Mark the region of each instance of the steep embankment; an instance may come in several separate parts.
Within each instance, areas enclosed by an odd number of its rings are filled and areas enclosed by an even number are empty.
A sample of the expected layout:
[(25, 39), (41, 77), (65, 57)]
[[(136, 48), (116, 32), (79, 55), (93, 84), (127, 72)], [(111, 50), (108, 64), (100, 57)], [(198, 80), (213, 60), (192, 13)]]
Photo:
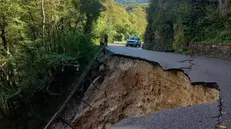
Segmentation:
[(97, 85), (101, 90), (98, 90), (92, 86), (85, 94), (84, 100), (89, 103), (93, 107), (88, 107), (83, 103), (80, 105), (79, 110), (82, 113), (76, 117), (73, 124), (80, 129), (108, 129), (114, 124), (125, 118), (135, 117), (143, 115), (147, 115), (157, 111), (163, 110), (171, 108), (175, 108), (195, 105), (205, 103), (211, 103), (217, 101), (219, 98), (219, 92), (217, 89), (204, 87), (199, 85), (192, 86), (189, 79), (183, 72), (177, 71), (172, 71), (166, 72), (162, 70), (159, 66), (154, 66), (148, 63), (143, 61), (133, 60), (121, 57), (105, 57), (105, 62), (106, 66), (102, 66), (100, 70), (104, 70), (105, 74), (104, 79), (102, 83)]

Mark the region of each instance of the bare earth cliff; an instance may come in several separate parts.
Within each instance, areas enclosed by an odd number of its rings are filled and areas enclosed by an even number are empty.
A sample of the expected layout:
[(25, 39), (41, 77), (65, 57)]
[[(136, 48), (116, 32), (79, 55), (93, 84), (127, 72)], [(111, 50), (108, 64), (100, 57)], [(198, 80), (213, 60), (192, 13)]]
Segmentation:
[(73, 121), (73, 125), (78, 129), (108, 129), (114, 124), (118, 123), (122, 119), (140, 116), (144, 115), (148, 115), (154, 112), (167, 109), (183, 107), (201, 104), (205, 103), (209, 103), (216, 102), (219, 98), (219, 90), (199, 85), (191, 85), (190, 81), (184, 73), (180, 71), (163, 71), (160, 66), (155, 66), (144, 61), (134, 60), (126, 58), (113, 56), (112, 58), (107, 56), (103, 58), (106, 65), (102, 65), (100, 70), (104, 70), (104, 75), (102, 83), (98, 83), (96, 78), (96, 85), (100, 90), (97, 89), (92, 85), (85, 94), (84, 100), (93, 107), (90, 107), (83, 103), (81, 103), (78, 109), (79, 114), (78, 114)]

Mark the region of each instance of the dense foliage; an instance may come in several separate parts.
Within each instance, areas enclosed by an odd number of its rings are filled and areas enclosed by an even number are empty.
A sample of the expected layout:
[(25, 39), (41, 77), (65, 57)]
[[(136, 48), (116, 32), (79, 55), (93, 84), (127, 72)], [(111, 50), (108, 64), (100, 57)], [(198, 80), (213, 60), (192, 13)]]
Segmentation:
[(96, 39), (99, 39), (103, 40), (102, 37), (106, 32), (109, 36), (109, 40), (110, 42), (117, 41), (123, 41), (127, 39), (131, 36), (137, 36), (141, 38), (143, 38), (143, 34), (144, 34), (147, 23), (146, 20), (146, 6), (131, 5), (123, 7), (116, 3), (112, 1), (108, 0), (109, 1), (105, 1), (103, 5), (104, 9), (99, 18), (97, 21), (95, 29), (93, 31), (96, 37)]
[(148, 3), (149, 0), (113, 0), (116, 2), (123, 4), (131, 4), (138, 3), (136, 4)]
[(122, 7), (118, 4), (110, 0), (37, 0), (25, 0), (21, 1), (15, 0), (2, 0), (0, 6), (0, 34), (1, 32), (0, 61), (0, 125), (1, 129), (18, 129), (39, 128), (46, 123), (47, 119), (55, 112), (71, 88), (71, 84), (75, 78), (79, 76), (89, 61), (97, 50), (96, 44), (103, 40), (104, 35), (108, 33), (110, 41), (120, 40), (121, 41), (126, 39), (132, 35), (136, 35), (142, 37), (146, 26), (146, 6), (126, 6)]
[(88, 62), (94, 53), (96, 48), (92, 42), (94, 37), (92, 33), (94, 23), (99, 16), (102, 8), (102, 3), (98, 0), (51, 0), (47, 1), (43, 0), (25, 0), (21, 1), (15, 0), (2, 0), (0, 6), (0, 41), (1, 45), (0, 60), (0, 72), (1, 76), (0, 85), (0, 125), (1, 129), (13, 129), (41, 127), (49, 115), (53, 114), (60, 102), (67, 93), (68, 87), (74, 75), (78, 75)]
[(176, 0), (172, 1), (166, 0), (150, 0), (150, 6), (148, 10), (148, 25), (146, 30), (145, 39), (146, 44), (145, 45), (146, 49), (151, 49), (163, 51), (175, 49), (173, 50), (178, 51), (183, 51), (190, 43), (195, 42), (218, 43), (223, 43), (231, 41), (231, 37), (230, 36), (231, 32), (229, 16), (227, 14), (226, 16), (220, 15), (219, 4), (218, 2), (200, 1)]

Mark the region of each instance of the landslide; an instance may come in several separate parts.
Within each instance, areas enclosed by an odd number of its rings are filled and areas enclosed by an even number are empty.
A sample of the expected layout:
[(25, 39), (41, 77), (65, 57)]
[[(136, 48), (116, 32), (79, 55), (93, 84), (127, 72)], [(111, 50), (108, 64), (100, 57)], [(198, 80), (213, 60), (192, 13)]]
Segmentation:
[(104, 60), (105, 65), (101, 67), (104, 71), (105, 75), (102, 82), (103, 83), (95, 84), (101, 89), (99, 90), (91, 86), (85, 94), (84, 100), (89, 103), (92, 107), (87, 106), (83, 102), (79, 107), (79, 112), (81, 112), (75, 119), (73, 123), (74, 126), (79, 129), (107, 129), (121, 120), (127, 118), (136, 117), (153, 113), (158, 111), (172, 108), (176, 108), (208, 103), (216, 102), (219, 98), (219, 91), (214, 88), (209, 88), (204, 86), (198, 85), (191, 85), (190, 81), (184, 73), (180, 71), (170, 71), (166, 72), (159, 66), (155, 66), (147, 62), (120, 57), (112, 56), (114, 57), (110, 57), (106, 56)]

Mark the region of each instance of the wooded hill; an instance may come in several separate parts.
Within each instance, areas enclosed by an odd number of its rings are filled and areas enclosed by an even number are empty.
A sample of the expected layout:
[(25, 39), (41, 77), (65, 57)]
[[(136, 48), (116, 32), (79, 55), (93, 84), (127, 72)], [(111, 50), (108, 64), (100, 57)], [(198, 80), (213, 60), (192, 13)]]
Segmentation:
[(190, 43), (194, 42), (205, 43), (231, 43), (231, 26), (230, 15), (231, 13), (229, 8), (230, 2), (227, 0), (222, 1), (206, 0), (205, 1), (199, 0), (178, 0), (170, 1), (166, 0), (162, 1), (156, 0), (151, 0), (150, 5), (148, 11), (148, 25), (146, 30), (145, 39), (145, 48), (155, 50), (163, 51), (170, 50), (174, 50), (178, 52), (184, 51)]
[(74, 79), (78, 78), (98, 49), (99, 42), (103, 40), (103, 36), (108, 33), (110, 41), (117, 40), (125, 40), (131, 35), (143, 36), (146, 26), (146, 7), (130, 7), (129, 12), (126, 9), (126, 7), (121, 7), (119, 4), (109, 0), (25, 0), (21, 1), (15, 0), (2, 0), (0, 6), (0, 95), (0, 129), (38, 129), (42, 127), (54, 113), (73, 87), (71, 87)]
[(112, 1), (107, 1), (103, 3), (105, 11), (102, 12), (96, 23), (96, 27), (94, 31), (92, 32), (100, 32), (96, 35), (99, 37), (104, 37), (102, 36), (106, 33), (105, 32), (109, 35), (109, 40), (110, 42), (115, 41), (122, 41), (126, 40), (131, 36), (137, 36), (143, 39), (143, 37), (146, 27), (147, 23), (146, 18), (146, 12), (147, 6), (130, 5), (126, 6), (120, 6), (119, 4)]
[(140, 4), (147, 3), (150, 1), (148, 0), (113, 0), (116, 2), (123, 4)]

